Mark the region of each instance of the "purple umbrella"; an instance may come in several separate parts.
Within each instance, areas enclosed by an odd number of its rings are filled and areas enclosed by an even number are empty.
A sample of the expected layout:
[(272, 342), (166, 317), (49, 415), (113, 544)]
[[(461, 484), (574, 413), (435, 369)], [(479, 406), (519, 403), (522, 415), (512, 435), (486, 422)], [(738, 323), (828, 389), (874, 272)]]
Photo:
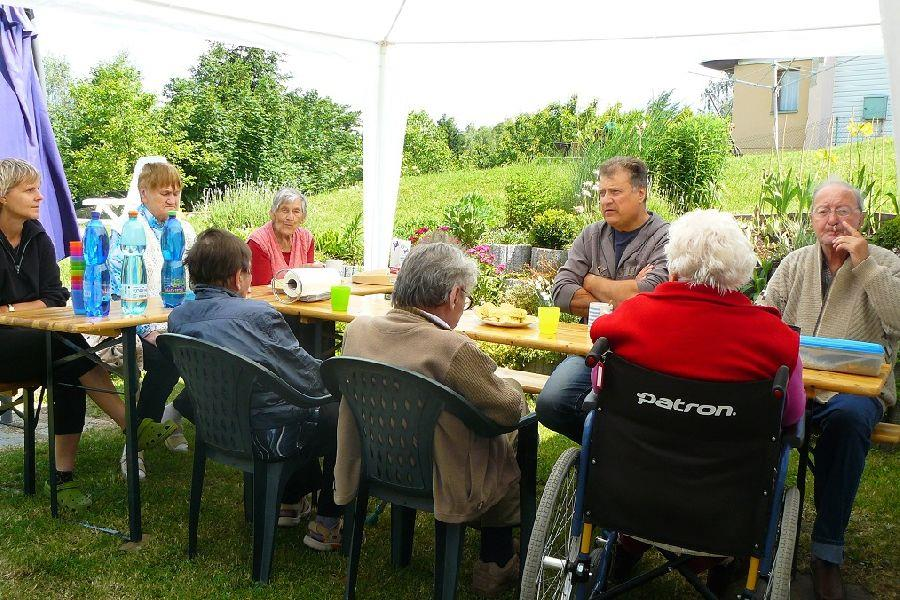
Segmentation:
[(68, 242), (79, 238), (73, 202), (48, 116), (45, 96), (35, 68), (32, 41), (36, 36), (33, 26), (24, 9), (0, 5), (0, 158), (13, 157), (25, 160), (38, 168), (42, 176), (41, 191), (45, 199), (40, 206), (40, 221), (54, 243), (57, 259), (68, 256)]

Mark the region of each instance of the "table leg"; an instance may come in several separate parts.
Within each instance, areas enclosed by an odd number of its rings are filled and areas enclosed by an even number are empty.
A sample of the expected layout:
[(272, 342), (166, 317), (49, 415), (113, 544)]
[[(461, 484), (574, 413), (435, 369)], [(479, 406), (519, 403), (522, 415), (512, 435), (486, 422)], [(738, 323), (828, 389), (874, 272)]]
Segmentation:
[(45, 379), (46, 405), (49, 455), (48, 460), (51, 514), (54, 518), (58, 517), (57, 483), (57, 476), (55, 456), (55, 427), (54, 404), (53, 360), (52, 349), (52, 332), (48, 331), (46, 335), (46, 375)]
[(125, 435), (126, 441), (127, 492), (129, 515), (129, 541), (134, 542), (140, 542), (142, 538), (140, 490), (140, 484), (137, 465), (138, 449), (136, 414), (136, 397), (138, 386), (138, 376), (136, 360), (136, 334), (135, 327), (122, 329), (124, 395), (126, 427)]
[(35, 495), (35, 430), (34, 423), (35, 419), (33, 402), (34, 398), (34, 394), (31, 388), (23, 390), (24, 395), (23, 412), (24, 443), (25, 447), (24, 452), (24, 465), (23, 490), (26, 495)]
[(336, 334), (335, 321), (315, 321), (307, 323), (301, 323), (298, 317), (285, 317), (296, 337), (301, 347), (305, 349), (311, 356), (322, 360), (335, 356), (335, 346)]

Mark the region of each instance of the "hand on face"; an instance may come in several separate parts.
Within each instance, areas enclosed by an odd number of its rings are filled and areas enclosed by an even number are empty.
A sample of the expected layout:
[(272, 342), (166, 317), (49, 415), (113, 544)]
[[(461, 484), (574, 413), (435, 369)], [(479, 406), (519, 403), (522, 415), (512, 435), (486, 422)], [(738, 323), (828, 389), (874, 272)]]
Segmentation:
[(868, 242), (862, 234), (854, 228), (846, 221), (841, 221), (842, 229), (847, 234), (835, 236), (832, 242), (832, 246), (835, 251), (846, 252), (850, 255), (852, 267), (856, 267), (869, 256)]

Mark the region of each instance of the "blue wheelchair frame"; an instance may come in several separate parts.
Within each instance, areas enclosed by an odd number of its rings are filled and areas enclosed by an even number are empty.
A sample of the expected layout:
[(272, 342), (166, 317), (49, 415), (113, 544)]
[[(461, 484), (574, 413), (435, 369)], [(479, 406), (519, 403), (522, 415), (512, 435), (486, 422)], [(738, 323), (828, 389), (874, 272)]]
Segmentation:
[[(715, 596), (708, 592), (694, 573), (681, 567), (693, 557), (686, 554), (677, 559), (673, 553), (661, 551), (668, 563), (639, 575), (605, 592), (601, 592), (605, 584), (618, 534), (615, 530), (606, 532), (606, 543), (598, 563), (596, 582), (588, 596), (588, 587), (592, 576), (590, 551), (593, 537), (593, 525), (584, 521), (584, 504), (590, 458), (590, 450), (593, 427), (598, 414), (597, 390), (592, 387), (583, 404), (583, 410), (587, 410), (579, 455), (579, 468), (571, 532), (571, 537), (579, 538), (579, 551), (572, 569), (572, 581), (576, 591), (576, 600), (613, 597), (630, 590), (675, 568), (679, 570), (705, 598), (716, 600)], [(741, 599), (754, 600), (758, 576), (770, 577), (774, 561), (776, 536), (782, 513), (786, 479), (791, 449), (801, 447), (805, 438), (805, 425), (803, 417), (794, 427), (782, 431), (779, 466), (772, 498), (764, 548), (761, 557), (751, 556), (750, 566), (745, 587), (741, 595)], [(591, 360), (591, 354), (595, 355), (592, 368), (596, 369), (598, 364), (602, 366), (602, 357), (609, 349), (596, 347), (586, 360)], [(786, 393), (781, 400), (783, 411)]]

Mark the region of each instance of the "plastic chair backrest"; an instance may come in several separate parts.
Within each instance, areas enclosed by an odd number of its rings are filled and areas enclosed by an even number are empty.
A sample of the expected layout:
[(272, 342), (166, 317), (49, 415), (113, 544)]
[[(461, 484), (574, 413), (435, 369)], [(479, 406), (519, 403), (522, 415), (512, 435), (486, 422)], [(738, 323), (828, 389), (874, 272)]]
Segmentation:
[(603, 386), (592, 431), (586, 509), (592, 511), (587, 520), (641, 538), (693, 550), (729, 556), (743, 556), (762, 549), (780, 447), (780, 424), (788, 375), (788, 367), (780, 367), (773, 380), (737, 383), (692, 380), (656, 373), (628, 362), (611, 352), (604, 359)]
[(310, 398), (298, 392), (265, 367), (223, 347), (198, 339), (176, 334), (163, 334), (158, 338), (160, 347), (173, 361), (185, 382), (195, 414), (194, 423), (198, 433), (208, 449), (216, 450), (239, 461), (253, 461), (250, 410), (252, 395), (261, 391), (271, 391), (298, 405), (315, 406), (331, 401), (330, 397)]
[(433, 446), (434, 430), (441, 412), (454, 404), (465, 403), (464, 399), (452, 390), (418, 373), (364, 359), (345, 357), (335, 357), (324, 362), (322, 368), (323, 380), (333, 396), (345, 399), (354, 417), (360, 436), (363, 469), (362, 476), (376, 485), (382, 498), (385, 493), (431, 499), (433, 493)]

